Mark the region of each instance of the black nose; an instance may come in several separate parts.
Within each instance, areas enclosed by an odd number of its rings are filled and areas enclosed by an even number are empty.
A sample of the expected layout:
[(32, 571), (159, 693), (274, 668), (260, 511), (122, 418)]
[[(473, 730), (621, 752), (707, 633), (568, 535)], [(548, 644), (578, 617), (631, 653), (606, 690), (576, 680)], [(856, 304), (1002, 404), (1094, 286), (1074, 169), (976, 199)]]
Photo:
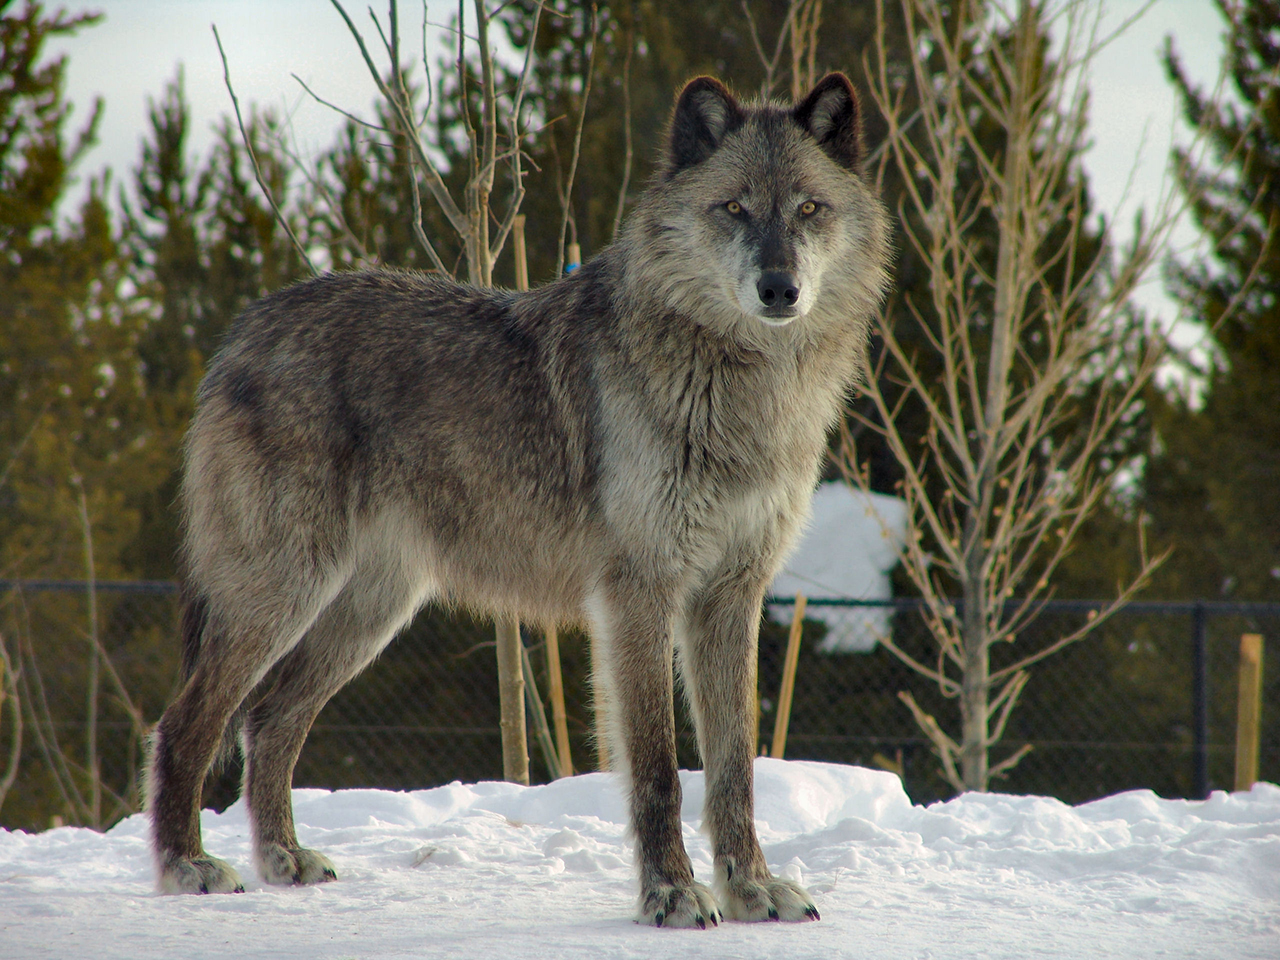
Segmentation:
[(757, 284), (758, 297), (766, 307), (791, 307), (797, 303), (800, 293), (797, 281), (791, 274), (780, 271), (764, 271)]

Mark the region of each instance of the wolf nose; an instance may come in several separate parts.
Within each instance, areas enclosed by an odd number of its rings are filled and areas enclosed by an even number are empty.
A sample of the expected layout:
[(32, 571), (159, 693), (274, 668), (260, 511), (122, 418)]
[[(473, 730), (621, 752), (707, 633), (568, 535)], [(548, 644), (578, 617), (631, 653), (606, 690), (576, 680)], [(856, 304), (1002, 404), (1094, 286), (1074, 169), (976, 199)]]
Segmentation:
[(800, 293), (797, 281), (791, 274), (780, 271), (764, 271), (757, 284), (758, 297), (765, 307), (791, 307), (797, 303)]

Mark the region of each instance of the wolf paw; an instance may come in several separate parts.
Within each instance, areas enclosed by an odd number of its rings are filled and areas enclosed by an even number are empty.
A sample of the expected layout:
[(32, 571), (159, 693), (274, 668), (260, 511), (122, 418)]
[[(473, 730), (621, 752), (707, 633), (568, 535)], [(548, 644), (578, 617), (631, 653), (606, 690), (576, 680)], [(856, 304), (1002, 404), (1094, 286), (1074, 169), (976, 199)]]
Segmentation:
[(261, 878), (268, 884), (285, 886), (323, 883), (337, 879), (336, 871), (331, 861), (321, 853), (306, 848), (285, 846), (278, 844), (265, 844), (256, 852), (256, 862)]
[(724, 916), (732, 920), (749, 922), (770, 921), (804, 921), (820, 919), (819, 912), (804, 888), (794, 882), (770, 876), (764, 879), (753, 879), (730, 872), (726, 879), (718, 878), (717, 889), (718, 897)]
[(718, 925), (721, 915), (711, 891), (703, 883), (691, 882), (687, 884), (662, 884), (642, 893), (637, 922), (660, 927), (697, 927), (703, 929), (709, 924), (713, 926)]
[(244, 887), (238, 874), (227, 862), (213, 857), (203, 856), (196, 858), (168, 858), (161, 864), (158, 887), (162, 893), (170, 894), (243, 893)]

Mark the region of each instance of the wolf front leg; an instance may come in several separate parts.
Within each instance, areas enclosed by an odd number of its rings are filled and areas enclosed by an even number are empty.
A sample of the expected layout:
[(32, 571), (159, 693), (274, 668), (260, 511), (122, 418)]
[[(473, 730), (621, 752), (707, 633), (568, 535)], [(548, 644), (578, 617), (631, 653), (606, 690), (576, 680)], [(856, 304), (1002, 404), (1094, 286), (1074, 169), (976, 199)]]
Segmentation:
[(692, 866), (684, 846), (680, 816), (681, 792), (675, 750), (671, 622), (669, 597), (619, 563), (592, 604), (591, 619), (606, 662), (598, 665), (596, 682), (605, 684), (610, 704), (608, 738), (614, 769), (629, 775), (631, 816), (640, 884), (638, 922), (664, 927), (704, 927), (718, 924), (720, 916), (709, 887), (695, 881)]
[(765, 579), (745, 575), (737, 566), (710, 582), (692, 604), (683, 627), (681, 660), (693, 710), (706, 778), (705, 820), (714, 849), (714, 886), (724, 917), (744, 921), (782, 920), (798, 921), (819, 919), (819, 912), (804, 888), (770, 874), (756, 834), (754, 819), (753, 768), (756, 726), (757, 646), (760, 615)]

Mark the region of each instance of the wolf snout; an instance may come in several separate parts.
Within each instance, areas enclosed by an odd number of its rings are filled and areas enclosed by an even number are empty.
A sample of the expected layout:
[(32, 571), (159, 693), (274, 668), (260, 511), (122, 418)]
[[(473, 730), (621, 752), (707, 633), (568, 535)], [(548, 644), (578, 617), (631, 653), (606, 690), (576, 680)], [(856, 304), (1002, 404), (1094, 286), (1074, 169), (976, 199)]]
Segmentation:
[(788, 308), (795, 307), (800, 297), (799, 283), (792, 274), (781, 271), (764, 271), (757, 283), (757, 295), (765, 308)]

